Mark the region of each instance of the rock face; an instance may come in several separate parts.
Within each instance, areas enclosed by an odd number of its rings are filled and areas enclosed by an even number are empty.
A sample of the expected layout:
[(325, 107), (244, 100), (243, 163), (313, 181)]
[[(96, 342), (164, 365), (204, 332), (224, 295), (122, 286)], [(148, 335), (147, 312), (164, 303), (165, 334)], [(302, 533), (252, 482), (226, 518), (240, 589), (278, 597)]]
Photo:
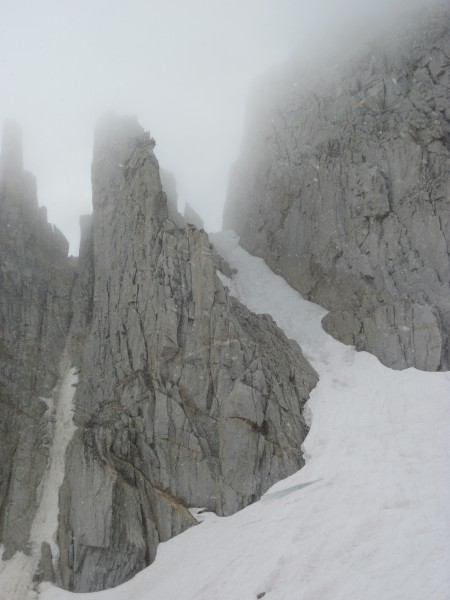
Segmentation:
[(76, 399), (75, 423), (79, 426), (66, 458), (66, 479), (60, 493), (59, 559), (58, 578), (62, 586), (80, 592), (105, 589), (126, 580), (154, 560), (157, 544), (197, 523), (188, 508), (201, 507), (228, 515), (259, 497), (273, 482), (302, 466), (301, 443), (307, 432), (301, 411), (317, 376), (268, 317), (255, 316), (228, 295), (216, 274), (217, 261), (205, 233), (190, 226), (181, 229), (168, 218), (167, 200), (160, 183), (159, 170), (149, 136), (132, 119), (106, 118), (97, 129), (92, 170), (94, 212), (91, 232), (86, 221), (79, 262), (80, 270), (74, 292), (73, 348), (78, 349), (81, 370)]
[[(229, 296), (216, 273), (217, 268), (230, 276), (229, 266), (213, 250), (205, 233), (188, 224), (181, 228), (170, 218), (151, 138), (132, 118), (107, 117), (100, 123), (96, 135), (92, 173), (94, 214), (81, 219), (80, 258), (67, 259), (68, 244), (59, 231), (47, 224), (45, 209), (38, 208), (34, 178), (23, 170), (20, 130), (14, 123), (8, 123), (3, 137), (0, 186), (0, 542), (8, 559), (19, 549), (31, 554), (37, 579), (50, 579), (73, 591), (101, 590), (125, 581), (153, 560), (158, 543), (197, 523), (189, 508), (203, 507), (226, 516), (258, 498), (275, 481), (299, 469), (303, 463), (301, 444), (308, 430), (301, 411), (318, 376), (268, 316), (256, 316)], [(70, 403), (77, 378), (74, 420), (77, 428), (66, 453), (64, 482), (59, 490), (58, 548), (54, 544), (40, 499), (49, 492), (49, 470), (58, 448), (51, 448), (58, 426), (50, 397), (66, 386), (60, 396)]]
[(391, 38), (374, 45), (366, 55), (320, 74), (307, 75), (294, 63), (272, 76), (259, 88), (250, 109), (251, 114), (241, 158), (232, 170), (223, 226), (239, 231), (242, 245), (263, 258), (305, 296), (331, 310), (324, 320), (326, 330), (346, 343), (374, 353), (384, 364), (399, 369), (411, 366), (426, 370), (450, 369), (450, 256), (450, 9), (444, 5), (417, 15), (413, 24)]
[(35, 179), (23, 169), (21, 131), (16, 123), (7, 122), (3, 133), (0, 175), (0, 467), (0, 539), (5, 548), (4, 558), (10, 557), (16, 550), (26, 548), (32, 523), (39, 500), (39, 485), (46, 467), (49, 451), (49, 410), (44, 398), (49, 398), (59, 376), (59, 362), (65, 346), (71, 315), (70, 299), (75, 269), (67, 257), (68, 243), (60, 232), (48, 224), (45, 209), (38, 208)]

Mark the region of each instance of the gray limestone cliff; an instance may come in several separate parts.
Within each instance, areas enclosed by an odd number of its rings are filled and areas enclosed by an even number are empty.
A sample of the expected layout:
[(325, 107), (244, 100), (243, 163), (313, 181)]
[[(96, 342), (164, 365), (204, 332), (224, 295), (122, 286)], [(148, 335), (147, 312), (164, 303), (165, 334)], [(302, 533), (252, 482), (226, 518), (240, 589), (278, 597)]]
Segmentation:
[(316, 374), (268, 316), (255, 316), (227, 294), (215, 271), (221, 262), (212, 250), (206, 234), (191, 226), (179, 227), (168, 217), (167, 199), (160, 182), (159, 169), (149, 135), (131, 118), (104, 118), (96, 132), (92, 173), (94, 213), (90, 231), (87, 223), (80, 257), (80, 272), (74, 293), (74, 306), (81, 306), (77, 294), (84, 293), (84, 309), (74, 313), (77, 349), (83, 341), (79, 383), (75, 399), (75, 421), (78, 428), (67, 453), (65, 482), (60, 491), (59, 560), (57, 579), (62, 586), (80, 592), (109, 588), (131, 577), (153, 560), (159, 543), (197, 523), (188, 509), (201, 506), (225, 516), (256, 500), (272, 483), (303, 466), (300, 446), (308, 430), (302, 416), (303, 405), (316, 381)]
[[(101, 121), (96, 131), (92, 174), (94, 215), (81, 218), (80, 258), (67, 259), (67, 241), (46, 222), (45, 210), (38, 208), (34, 179), (23, 171), (20, 134), (14, 124), (7, 125), (3, 139), (0, 199), (0, 542), (6, 548), (4, 559), (21, 549), (38, 561), (36, 579), (49, 578), (61, 586), (79, 592), (101, 590), (122, 583), (153, 561), (159, 543), (198, 523), (189, 509), (199, 507), (227, 516), (259, 498), (273, 483), (303, 466), (301, 445), (308, 431), (302, 408), (318, 378), (297, 347), (289, 341), (268, 316), (255, 316), (228, 294), (216, 272), (231, 273), (224, 260), (213, 250), (205, 233), (190, 225), (179, 226), (171, 218), (150, 136), (133, 119), (108, 116)], [(45, 520), (46, 507), (37, 509), (53, 480), (46, 475), (59, 448), (51, 448), (58, 429), (52, 398), (60, 392), (67, 420), (73, 394), (75, 431), (67, 449), (59, 502), (56, 546)]]
[(223, 226), (239, 231), (242, 245), (262, 258), (304, 295), (331, 310), (324, 320), (324, 327), (338, 339), (375, 354), (384, 364), (396, 368), (415, 367), (426, 370), (450, 369), (450, 284), (450, 10), (447, 4), (438, 4), (408, 20), (389, 37), (373, 43), (368, 50), (346, 59), (336, 58), (319, 72), (311, 73), (294, 62), (270, 76), (258, 86), (250, 106), (241, 158), (232, 169)]
[[(0, 539), (6, 560), (19, 550), (29, 554), (36, 571), (35, 580), (49, 579), (73, 591), (102, 590), (127, 580), (153, 560), (159, 543), (198, 523), (189, 509), (199, 506), (227, 516), (259, 498), (271, 484), (299, 469), (303, 463), (301, 444), (308, 430), (301, 411), (318, 376), (268, 316), (256, 316), (228, 295), (215, 271), (231, 272), (210, 245), (207, 235), (191, 225), (180, 227), (170, 218), (167, 198), (162, 189), (153, 141), (133, 119), (108, 116), (100, 123), (96, 133), (92, 174), (94, 215), (81, 218), (80, 258), (67, 258), (68, 243), (59, 231), (47, 223), (45, 209), (38, 207), (34, 177), (23, 170), (21, 134), (17, 124), (7, 123), (3, 136), (0, 183)], [(75, 431), (67, 449), (58, 500), (51, 490), (56, 433), (66, 426), (57, 418), (69, 419), (73, 394)], [(56, 544), (46, 519), (48, 510), (56, 511), (57, 523)], [(39, 506), (43, 497), (56, 499), (53, 505)], [(64, 402), (64, 414), (55, 409), (55, 402)]]
[(21, 132), (17, 124), (10, 121), (4, 125), (0, 170), (0, 539), (5, 549), (4, 558), (8, 558), (17, 550), (26, 549), (32, 523), (39, 501), (39, 486), (47, 465), (51, 440), (48, 404), (44, 399), (50, 397), (60, 375), (59, 363), (65, 347), (71, 316), (70, 300), (75, 271), (74, 265), (67, 257), (68, 243), (59, 231), (47, 223), (46, 210), (38, 207), (35, 178), (23, 169)]

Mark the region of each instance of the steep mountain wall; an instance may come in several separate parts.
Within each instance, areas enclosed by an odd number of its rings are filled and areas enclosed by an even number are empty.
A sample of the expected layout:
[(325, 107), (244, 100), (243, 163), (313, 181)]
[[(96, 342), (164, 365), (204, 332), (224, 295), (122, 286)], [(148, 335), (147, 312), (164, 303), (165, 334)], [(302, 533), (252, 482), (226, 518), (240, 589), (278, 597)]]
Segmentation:
[(449, 335), (450, 331), (450, 9), (446, 3), (421, 12), (388, 39), (372, 44), (366, 53), (324, 68), (319, 72), (308, 72), (293, 62), (260, 84), (251, 102), (241, 158), (232, 170), (223, 226), (239, 231), (243, 246), (262, 257), (304, 295), (330, 309), (323, 326), (338, 339), (376, 354), (384, 364), (399, 369), (411, 366), (426, 370), (450, 369)]
[[(17, 550), (28, 552), (37, 579), (49, 578), (74, 591), (100, 590), (125, 581), (153, 560), (158, 543), (197, 523), (189, 508), (202, 507), (227, 515), (254, 501), (277, 480), (298, 470), (303, 464), (301, 446), (308, 429), (301, 410), (318, 378), (295, 344), (289, 342), (268, 316), (255, 316), (228, 294), (215, 270), (231, 274), (225, 262), (213, 250), (205, 233), (190, 225), (180, 228), (170, 219), (150, 136), (132, 118), (106, 117), (96, 131), (92, 172), (94, 216), (81, 218), (80, 258), (68, 260), (66, 240), (46, 223), (45, 211), (37, 206), (34, 180), (22, 170), (21, 138), (13, 124), (7, 127), (3, 140), (0, 216), (1, 283), (0, 298), (0, 451), (0, 538), (7, 559)], [(63, 473), (56, 440), (69, 442)], [(62, 478), (58, 510), (51, 483)], [(71, 404), (75, 389), (75, 434), (70, 421)], [(58, 511), (57, 546), (52, 537)]]
[(70, 299), (75, 269), (67, 256), (68, 244), (60, 232), (48, 224), (45, 209), (38, 208), (35, 179), (23, 169), (21, 131), (16, 123), (7, 122), (3, 134), (0, 173), (0, 539), (5, 548), (4, 558), (9, 557), (17, 550), (27, 546), (31, 526), (39, 501), (39, 486), (47, 464), (51, 439), (51, 412), (45, 399), (50, 397), (60, 375), (60, 361), (65, 346), (71, 315)]
[(85, 241), (80, 257), (80, 284), (74, 293), (74, 320), (80, 291), (90, 309), (77, 318), (77, 340), (83, 339), (82, 316), (91, 311), (85, 322), (84, 347), (75, 410), (76, 433), (68, 451), (65, 482), (60, 493), (59, 580), (62, 586), (78, 591), (101, 590), (126, 580), (153, 560), (158, 543), (197, 523), (188, 508), (201, 507), (228, 515), (259, 497), (274, 481), (302, 467), (301, 445), (307, 431), (301, 410), (317, 378), (297, 348), (293, 348), (269, 317), (255, 316), (228, 295), (216, 274), (217, 261), (205, 233), (190, 226), (180, 228), (169, 219), (166, 197), (162, 190), (152, 140), (134, 120), (125, 118), (105, 118), (96, 133), (92, 172), (94, 213), (91, 234), (86, 223)]
[(158, 543), (197, 523), (188, 508), (201, 507), (228, 515), (258, 498), (273, 482), (299, 469), (303, 463), (301, 444), (307, 432), (301, 409), (318, 378), (297, 347), (292, 346), (269, 317), (253, 315), (229, 295), (216, 274), (216, 268), (228, 273), (226, 264), (212, 249), (205, 233), (190, 226), (179, 228), (168, 216), (167, 198), (162, 189), (152, 140), (133, 119), (109, 117), (102, 121), (97, 130), (92, 171), (94, 215), (81, 218), (82, 233), (79, 260), (67, 259), (68, 242), (46, 222), (45, 209), (38, 209), (34, 179), (23, 170), (20, 130), (11, 122), (4, 130), (1, 164), (0, 215), (1, 289), (0, 294), (0, 539), (8, 559), (17, 549), (32, 553), (33, 565), (38, 565), (40, 532), (51, 543), (51, 531), (32, 525), (35, 514), (45, 516), (45, 506), (38, 509), (44, 486), (48, 497), (50, 481), (43, 478), (59, 448), (51, 450), (58, 412), (52, 410), (54, 396), (69, 368), (80, 370), (75, 402), (75, 433), (66, 456), (65, 479), (59, 494), (58, 548), (45, 542), (37, 577), (51, 578), (75, 591), (101, 590), (126, 580), (153, 560)]

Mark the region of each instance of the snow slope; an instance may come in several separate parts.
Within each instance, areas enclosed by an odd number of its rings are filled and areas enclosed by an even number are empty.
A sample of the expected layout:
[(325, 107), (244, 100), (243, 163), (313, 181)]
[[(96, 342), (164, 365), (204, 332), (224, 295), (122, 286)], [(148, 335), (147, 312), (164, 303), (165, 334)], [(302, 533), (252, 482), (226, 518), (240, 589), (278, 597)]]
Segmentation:
[[(275, 600), (450, 600), (450, 373), (428, 373), (410, 369), (401, 372), (388, 369), (368, 353), (359, 353), (328, 336), (319, 324), (326, 311), (304, 300), (281, 278), (272, 273), (262, 260), (251, 256), (239, 247), (237, 237), (229, 231), (212, 237), (218, 250), (238, 272), (229, 286), (253, 312), (269, 313), (291, 338), (296, 339), (321, 378), (308, 403), (312, 427), (303, 447), (308, 462), (301, 471), (274, 486), (259, 502), (228, 518), (211, 515), (200, 525), (159, 546), (156, 562), (130, 581), (114, 589), (80, 596), (85, 600), (248, 600), (260, 597)], [(40, 600), (75, 600), (75, 595), (44, 584)]]

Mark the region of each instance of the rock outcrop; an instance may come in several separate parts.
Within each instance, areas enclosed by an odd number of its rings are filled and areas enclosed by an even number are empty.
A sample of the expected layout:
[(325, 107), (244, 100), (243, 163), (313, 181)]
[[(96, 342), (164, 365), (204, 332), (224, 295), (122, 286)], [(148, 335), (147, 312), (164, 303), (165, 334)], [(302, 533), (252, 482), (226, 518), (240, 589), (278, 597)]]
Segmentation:
[[(67, 259), (68, 244), (60, 233), (46, 223), (45, 210), (38, 208), (34, 180), (23, 171), (20, 136), (12, 124), (6, 128), (3, 145), (0, 208), (1, 289), (0, 294), (0, 518), (0, 539), (7, 559), (17, 550), (31, 552), (37, 578), (49, 578), (65, 588), (80, 592), (105, 589), (125, 581), (153, 561), (158, 543), (198, 523), (189, 509), (199, 506), (226, 516), (254, 501), (277, 480), (298, 470), (303, 464), (301, 445), (308, 429), (301, 412), (317, 377), (296, 346), (289, 341), (268, 316), (255, 316), (228, 294), (215, 270), (230, 276), (230, 269), (211, 247), (206, 233), (190, 225), (179, 227), (170, 216), (151, 137), (132, 119), (107, 116), (96, 131), (92, 176), (94, 215), (81, 218), (80, 257)], [(74, 411), (75, 431), (67, 449), (64, 481), (59, 491), (59, 520), (56, 546), (45, 519), (45, 507), (38, 508), (40, 497), (49, 493), (50, 477), (43, 477), (58, 449), (50, 451), (58, 425), (49, 397), (54, 389), (64, 389), (64, 420), (68, 419), (75, 385)], [(33, 523), (35, 514), (39, 515), (39, 529)]]
[(7, 122), (3, 134), (0, 173), (0, 504), (0, 539), (5, 549), (4, 558), (9, 558), (17, 550), (26, 549), (34, 516), (39, 502), (39, 486), (48, 462), (51, 422), (51, 414), (45, 399), (50, 397), (59, 377), (59, 364), (66, 342), (71, 316), (71, 293), (76, 266), (67, 258), (68, 244), (61, 232), (47, 223), (46, 210), (38, 207), (35, 178), (23, 169), (21, 129), (13, 122)]
[(59, 575), (61, 585), (78, 592), (105, 589), (126, 580), (153, 560), (158, 544), (196, 523), (189, 507), (204, 507), (225, 516), (254, 501), (276, 480), (302, 467), (301, 443), (307, 433), (301, 410), (317, 377), (297, 349), (292, 346), (269, 317), (253, 315), (227, 293), (216, 274), (215, 257), (206, 234), (189, 225), (181, 229), (168, 218), (168, 208), (150, 138), (133, 119), (107, 118), (100, 124), (96, 134), (92, 172), (94, 210), (91, 234), (86, 233), (80, 263), (79, 290), (92, 291), (92, 305), (86, 300), (82, 315), (89, 314), (76, 399), (75, 422), (79, 426), (66, 457), (66, 478), (60, 494)]
[(411, 366), (426, 370), (450, 369), (450, 255), (450, 11), (447, 5), (438, 5), (419, 14), (392, 37), (373, 44), (367, 53), (347, 61), (346, 66), (324, 68), (321, 73), (308, 73), (293, 63), (261, 83), (252, 102), (242, 156), (232, 170), (223, 226), (239, 231), (242, 245), (264, 259), (306, 297), (330, 309), (323, 326), (338, 339), (375, 354), (384, 364), (399, 369)]

